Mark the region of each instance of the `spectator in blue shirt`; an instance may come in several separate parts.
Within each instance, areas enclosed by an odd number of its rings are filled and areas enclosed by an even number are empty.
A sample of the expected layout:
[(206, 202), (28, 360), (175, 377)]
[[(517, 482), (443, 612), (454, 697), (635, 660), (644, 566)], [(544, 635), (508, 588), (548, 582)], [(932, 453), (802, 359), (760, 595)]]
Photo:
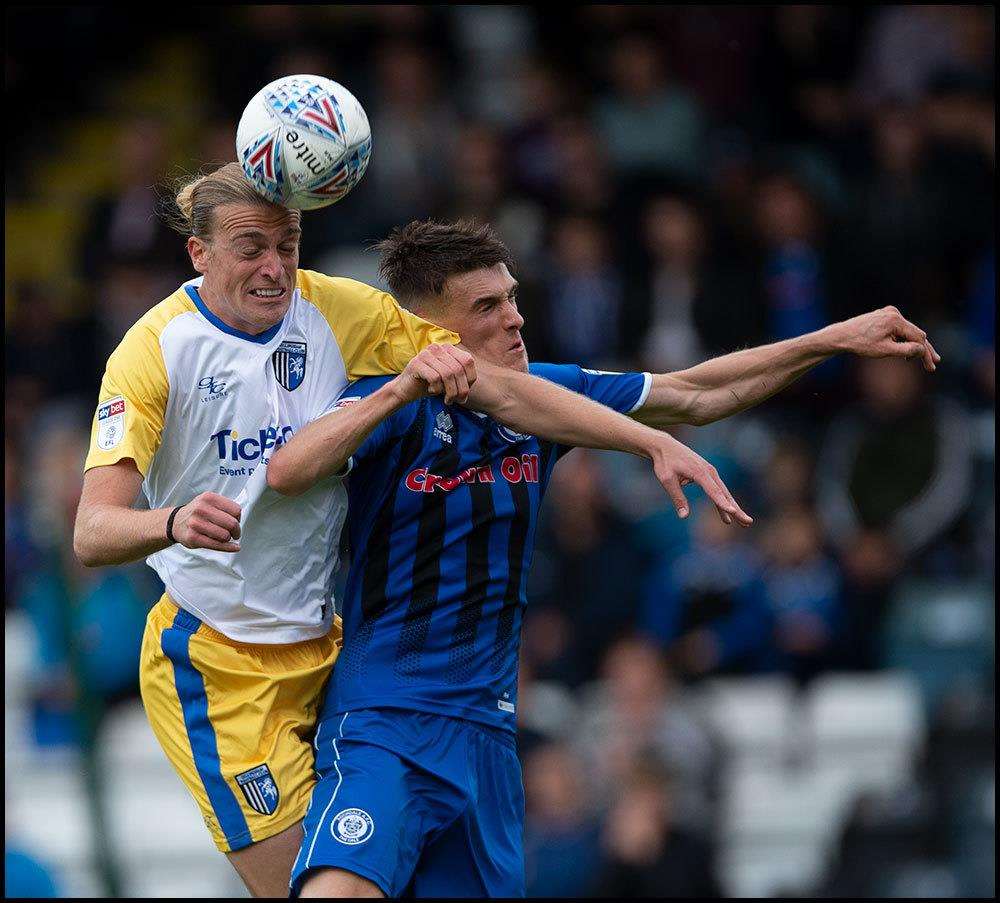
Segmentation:
[(679, 556), (662, 559), (649, 574), (641, 607), (640, 628), (663, 644), (679, 673), (693, 676), (718, 671), (752, 673), (767, 669), (772, 665), (771, 619), (762, 581), (759, 554), (746, 540), (717, 527), (706, 507), (697, 509), (697, 517), (690, 548)]
[(812, 510), (801, 507), (785, 510), (774, 519), (765, 540), (768, 562), (764, 572), (766, 596), (774, 626), (774, 635), (779, 667), (806, 681), (824, 668), (832, 665), (842, 627), (843, 617), (840, 574), (834, 560), (824, 552), (820, 527)]
[(526, 801), (525, 849), (527, 892), (529, 897), (583, 897), (594, 878), (599, 855), (599, 826), (593, 812), (588, 811), (587, 800), (592, 797), (586, 790), (583, 763), (566, 747), (556, 744), (547, 744), (536, 749), (526, 760), (524, 774)]

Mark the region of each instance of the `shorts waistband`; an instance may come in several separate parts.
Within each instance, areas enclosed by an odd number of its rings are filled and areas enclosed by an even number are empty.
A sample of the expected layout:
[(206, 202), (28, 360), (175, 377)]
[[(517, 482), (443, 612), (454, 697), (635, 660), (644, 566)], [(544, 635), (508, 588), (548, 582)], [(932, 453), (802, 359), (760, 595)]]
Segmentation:
[(338, 718), (354, 713), (375, 712), (395, 712), (443, 720), (460, 729), (472, 730), (517, 752), (517, 737), (513, 731), (472, 719), (421, 708), (414, 708), (403, 705), (369, 705), (354, 709), (338, 709), (326, 717)]
[(486, 724), (479, 721), (470, 720), (466, 722), (471, 727), (481, 732), (490, 739), (500, 743), (517, 752), (517, 743), (516, 734), (509, 730), (493, 725)]
[(240, 646), (247, 645), (233, 640), (211, 627), (176, 603), (168, 594), (164, 593), (158, 604), (167, 610), (163, 613), (171, 623), (171, 626), (192, 634), (198, 633), (206, 638), (233, 646)]
[(304, 647), (333, 639), (329, 634), (293, 643), (279, 644), (256, 644), (233, 639), (213, 628), (175, 602), (168, 594), (164, 593), (156, 605), (164, 607), (163, 616), (176, 628), (237, 649), (279, 649), (283, 647)]

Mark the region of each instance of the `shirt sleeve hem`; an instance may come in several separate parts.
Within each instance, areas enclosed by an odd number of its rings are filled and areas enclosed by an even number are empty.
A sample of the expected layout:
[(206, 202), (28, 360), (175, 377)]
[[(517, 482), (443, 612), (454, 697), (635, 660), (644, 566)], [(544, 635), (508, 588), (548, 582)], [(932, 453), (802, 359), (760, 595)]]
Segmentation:
[(93, 456), (88, 456), (84, 465), (84, 473), (96, 467), (107, 466), (112, 466), (123, 461), (128, 460), (132, 461), (135, 465), (141, 476), (145, 479), (148, 468), (148, 463), (144, 468), (135, 455), (126, 451), (117, 455), (109, 455), (107, 460), (95, 460)]
[(650, 372), (643, 372), (643, 386), (638, 399), (635, 403), (626, 413), (631, 414), (641, 408), (645, 403), (651, 390), (652, 376)]

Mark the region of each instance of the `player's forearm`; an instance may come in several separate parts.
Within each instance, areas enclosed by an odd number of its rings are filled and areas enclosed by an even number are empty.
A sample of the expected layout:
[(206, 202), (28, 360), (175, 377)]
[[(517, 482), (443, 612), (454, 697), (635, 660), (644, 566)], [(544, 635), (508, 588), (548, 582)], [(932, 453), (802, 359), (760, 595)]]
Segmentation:
[(74, 551), (79, 561), (87, 567), (115, 565), (142, 559), (173, 544), (167, 538), (166, 524), (172, 509), (138, 510), (113, 504), (95, 503), (79, 508), (74, 531)]
[(301, 494), (320, 481), (343, 470), (352, 455), (383, 419), (401, 408), (407, 402), (397, 394), (390, 383), (367, 397), (328, 414), (308, 424), (300, 430), (271, 457), (267, 467), (267, 482), (272, 489), (284, 495), (293, 496)]
[(634, 416), (643, 423), (659, 428), (678, 423), (704, 425), (747, 410), (786, 388), (811, 369), (842, 350), (837, 341), (837, 323), (816, 332), (780, 342), (728, 354), (675, 373), (654, 375), (650, 392), (644, 405)]
[(516, 371), (492, 367), (477, 360), (479, 376), (470, 393), (469, 406), (486, 413), (512, 429), (565, 445), (618, 450), (648, 457), (656, 435), (631, 419), (585, 397), (546, 380)]

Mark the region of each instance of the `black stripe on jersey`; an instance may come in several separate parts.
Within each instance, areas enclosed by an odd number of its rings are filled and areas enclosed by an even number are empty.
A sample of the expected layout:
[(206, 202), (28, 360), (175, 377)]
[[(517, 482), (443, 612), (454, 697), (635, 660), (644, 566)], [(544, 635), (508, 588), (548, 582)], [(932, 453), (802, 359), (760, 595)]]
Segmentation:
[[(419, 517), (412, 578), (412, 594), (400, 635), (394, 667), (396, 677), (411, 677), (418, 674), (421, 654), (426, 643), (432, 612), (438, 601), (442, 553), (447, 525), (446, 514), (447, 492), (431, 491), (423, 494), (421, 511)], [(461, 462), (459, 449), (460, 437), (457, 420), (453, 420), (452, 442), (443, 445), (429, 469), (431, 473), (450, 477), (458, 472)]]
[[(404, 476), (417, 458), (423, 445), (423, 437), (425, 417), (425, 404), (420, 402), (420, 408), (413, 424), (403, 438), (399, 459), (389, 484), (389, 492), (373, 523), (365, 560), (359, 563), (364, 569), (362, 588), (362, 609), (365, 620), (376, 617), (380, 614), (386, 603), (390, 551), (392, 547), (390, 540), (395, 520), (394, 513), (397, 499)], [(371, 551), (373, 542), (375, 546), (375, 553)]]
[(547, 478), (551, 460), (556, 450), (556, 444), (552, 442), (548, 441), (539, 440), (540, 462), (539, 473), (540, 481), (544, 484)]
[(498, 615), (498, 621), (493, 653), (491, 657), (491, 666), (495, 672), (504, 668), (517, 612), (521, 603), (520, 596), (521, 581), (524, 565), (526, 541), (531, 518), (531, 506), (529, 490), (524, 480), (510, 485), (514, 509), (510, 525), (507, 556), (508, 578), (504, 593), (504, 600)]
[(416, 459), (423, 445), (424, 407), (422, 403), (414, 423), (403, 438), (398, 461), (389, 483), (387, 496), (374, 521), (364, 560), (357, 564), (363, 568), (361, 600), (363, 619), (350, 643), (346, 646), (338, 663), (340, 668), (355, 676), (362, 671), (377, 621), (386, 606), (391, 532), (396, 502), (403, 476)]
[[(489, 561), (489, 542), (495, 511), (492, 485), (475, 480), (468, 485), (471, 498), (471, 527), (466, 546), (466, 587), (464, 600), (458, 616), (449, 651), (449, 662), (445, 677), (448, 683), (459, 683), (468, 678), (474, 659), (474, 647), (477, 630), (487, 595), (490, 580)], [(486, 429), (483, 433), (480, 458), (476, 463), (477, 468), (490, 463), (490, 449), (491, 429)]]

